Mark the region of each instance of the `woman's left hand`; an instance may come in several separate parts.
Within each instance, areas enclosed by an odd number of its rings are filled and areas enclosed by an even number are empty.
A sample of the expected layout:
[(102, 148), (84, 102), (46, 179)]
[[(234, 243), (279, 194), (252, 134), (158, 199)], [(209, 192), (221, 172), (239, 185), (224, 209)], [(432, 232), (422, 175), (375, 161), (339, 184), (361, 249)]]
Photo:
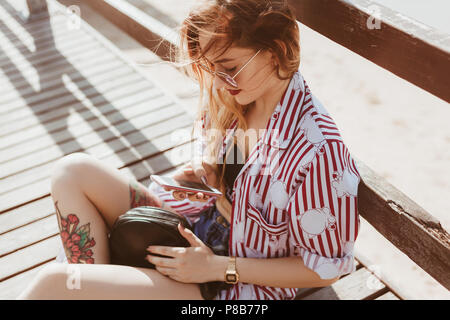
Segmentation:
[(215, 255), (210, 248), (205, 245), (193, 232), (185, 228), (179, 224), (178, 229), (181, 234), (191, 245), (191, 247), (179, 247), (157, 246), (151, 246), (147, 248), (147, 252), (159, 254), (169, 257), (159, 257), (151, 255), (147, 255), (146, 259), (151, 263), (155, 265), (157, 271), (164, 275), (169, 277), (177, 281), (187, 283), (202, 283), (210, 281), (215, 281), (214, 268), (211, 268)]

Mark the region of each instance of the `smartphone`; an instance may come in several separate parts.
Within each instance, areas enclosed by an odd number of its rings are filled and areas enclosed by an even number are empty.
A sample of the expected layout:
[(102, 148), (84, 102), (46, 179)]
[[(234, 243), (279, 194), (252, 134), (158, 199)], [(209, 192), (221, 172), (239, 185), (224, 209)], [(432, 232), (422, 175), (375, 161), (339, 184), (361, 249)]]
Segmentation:
[(172, 178), (168, 176), (155, 175), (151, 175), (150, 178), (154, 181), (160, 185), (164, 187), (169, 187), (176, 190), (189, 192), (194, 193), (201, 192), (204, 194), (212, 196), (220, 196), (223, 194), (219, 190), (213, 187), (205, 185), (206, 184), (190, 181), (179, 181)]

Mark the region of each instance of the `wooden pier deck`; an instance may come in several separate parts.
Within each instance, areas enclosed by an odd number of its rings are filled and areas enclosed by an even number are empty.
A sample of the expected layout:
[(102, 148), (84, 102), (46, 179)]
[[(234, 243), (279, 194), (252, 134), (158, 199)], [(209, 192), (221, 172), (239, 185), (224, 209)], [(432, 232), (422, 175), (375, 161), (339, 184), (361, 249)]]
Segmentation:
[[(75, 152), (88, 153), (118, 168), (148, 186), (150, 173), (168, 173), (189, 160), (188, 154), (181, 151), (192, 142), (188, 137), (173, 141), (171, 134), (178, 129), (191, 130), (193, 117), (180, 106), (180, 101), (161, 87), (156, 79), (151, 79), (134, 66), (115, 46), (82, 20), (79, 29), (71, 29), (64, 14), (50, 11), (50, 18), (43, 17), (27, 23), (23, 22), (8, 1), (0, 0), (0, 299), (15, 299), (41, 268), (50, 263), (54, 263), (61, 244), (54, 207), (50, 197), (50, 176), (53, 164), (62, 156)], [(401, 299), (387, 284), (380, 282), (365, 265), (357, 261), (357, 271), (342, 278), (330, 287), (299, 290), (298, 299)]]

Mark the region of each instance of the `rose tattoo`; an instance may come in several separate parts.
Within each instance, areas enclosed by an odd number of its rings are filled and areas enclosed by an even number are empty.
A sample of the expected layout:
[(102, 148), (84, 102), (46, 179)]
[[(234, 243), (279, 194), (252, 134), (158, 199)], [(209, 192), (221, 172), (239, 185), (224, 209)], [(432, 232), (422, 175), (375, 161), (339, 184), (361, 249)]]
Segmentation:
[(56, 212), (61, 231), (60, 233), (64, 247), (65, 253), (69, 262), (72, 263), (81, 263), (92, 264), (94, 263), (93, 252), (91, 249), (96, 243), (94, 239), (90, 237), (90, 222), (81, 226), (78, 226), (79, 222), (79, 218), (74, 214), (69, 214), (65, 219), (61, 214), (56, 201), (55, 204)]

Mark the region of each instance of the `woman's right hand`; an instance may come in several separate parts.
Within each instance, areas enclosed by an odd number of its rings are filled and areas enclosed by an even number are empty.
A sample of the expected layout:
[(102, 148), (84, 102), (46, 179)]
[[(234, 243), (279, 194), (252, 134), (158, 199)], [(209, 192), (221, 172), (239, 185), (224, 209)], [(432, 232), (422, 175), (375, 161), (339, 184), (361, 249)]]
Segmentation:
[[(206, 177), (207, 184), (216, 187), (216, 175), (214, 171), (212, 166), (204, 162), (201, 164), (193, 162), (185, 165), (175, 172), (172, 177), (176, 180), (183, 180), (192, 181), (200, 183), (205, 182), (201, 177)], [(173, 193), (173, 197), (177, 200), (183, 200), (187, 198), (192, 201), (206, 202), (211, 197), (208, 195), (206, 195), (201, 192), (194, 193), (177, 190), (174, 190)], [(167, 191), (173, 190), (169, 187), (163, 187)]]

